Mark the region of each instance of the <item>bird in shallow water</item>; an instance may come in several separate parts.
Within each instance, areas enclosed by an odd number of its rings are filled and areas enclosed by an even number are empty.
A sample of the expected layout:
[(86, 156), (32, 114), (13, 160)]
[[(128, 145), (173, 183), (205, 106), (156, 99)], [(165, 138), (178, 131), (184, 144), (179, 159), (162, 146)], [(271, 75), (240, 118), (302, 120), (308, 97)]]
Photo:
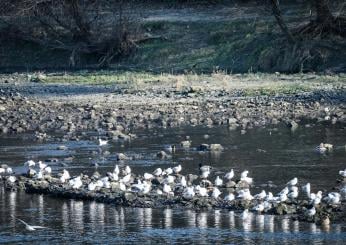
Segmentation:
[(289, 186), (293, 186), (297, 185), (298, 181), (298, 178), (294, 177), (296, 178), (294, 178), (288, 182), (287, 183), (286, 185)]
[(346, 178), (346, 169), (344, 170), (339, 171), (339, 175), (343, 177), (344, 178)]
[(21, 223), (25, 225), (25, 229), (29, 231), (34, 231), (38, 229), (45, 229), (48, 227), (38, 226), (30, 225), (24, 221), (18, 218), (14, 218), (16, 219), (21, 222)]
[(99, 143), (99, 146), (104, 146), (108, 144), (108, 141), (107, 140), (103, 140), (100, 138), (98, 139)]

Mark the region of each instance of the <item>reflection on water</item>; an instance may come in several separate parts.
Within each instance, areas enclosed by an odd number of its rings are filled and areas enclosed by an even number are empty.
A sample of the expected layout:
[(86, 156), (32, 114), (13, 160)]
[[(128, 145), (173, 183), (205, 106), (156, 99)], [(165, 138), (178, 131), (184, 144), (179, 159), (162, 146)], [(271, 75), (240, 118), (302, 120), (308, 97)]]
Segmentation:
[[(113, 207), (115, 206), (94, 202), (86, 202), (74, 200), (60, 200), (41, 195), (29, 195), (22, 192), (4, 192), (3, 188), (0, 188), (1, 197), (0, 210), (0, 243), (7, 241), (14, 241), (16, 236), (20, 236), (20, 239), (27, 239), (38, 243), (49, 236), (54, 240), (58, 233), (71, 241), (87, 241), (93, 243), (102, 243), (102, 239), (110, 241), (149, 242), (144, 239), (162, 239), (166, 241), (193, 242), (207, 243), (215, 241), (222, 243), (235, 243), (240, 242), (251, 243), (275, 243), (288, 244), (307, 241), (318, 243), (332, 242), (341, 243), (346, 239), (346, 228), (345, 224), (330, 225), (326, 227), (308, 223), (301, 223), (288, 217), (283, 217), (271, 215), (262, 215), (250, 214), (246, 219), (242, 219), (239, 213), (234, 211), (220, 210), (198, 212), (190, 210), (135, 208)], [(29, 223), (50, 227), (44, 231), (38, 231), (34, 233), (26, 232), (22, 224), (17, 222), (11, 215), (25, 220)]]

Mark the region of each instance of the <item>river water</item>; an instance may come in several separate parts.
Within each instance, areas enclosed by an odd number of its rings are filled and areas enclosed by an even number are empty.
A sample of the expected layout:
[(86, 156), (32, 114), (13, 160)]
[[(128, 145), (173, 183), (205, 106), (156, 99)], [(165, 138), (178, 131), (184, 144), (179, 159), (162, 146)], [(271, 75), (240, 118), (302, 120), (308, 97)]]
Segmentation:
[[(65, 168), (76, 174), (81, 172), (92, 173), (95, 169), (93, 163), (98, 163), (98, 171), (103, 174), (112, 169), (116, 162), (114, 154), (121, 152), (134, 159), (117, 164), (129, 164), (136, 173), (150, 172), (159, 167), (165, 168), (178, 164), (183, 164), (183, 174), (197, 173), (199, 163), (213, 165), (213, 180), (217, 174), (221, 176), (233, 167), (237, 176), (245, 169), (249, 170), (249, 175), (254, 178), (255, 186), (250, 192), (257, 193), (263, 189), (275, 192), (283, 188), (286, 182), (297, 176), (300, 184), (311, 183), (312, 191), (330, 191), (334, 186), (339, 170), (346, 168), (346, 128), (339, 125), (317, 125), (310, 127), (300, 127), (293, 131), (286, 127), (255, 129), (248, 130), (243, 136), (239, 131), (231, 131), (224, 127), (209, 128), (205, 127), (193, 127), (166, 129), (155, 129), (135, 131), (137, 138), (129, 142), (112, 142), (107, 146), (100, 148), (95, 140), (86, 140), (60, 142), (57, 136), (45, 142), (33, 141), (30, 137), (2, 136), (0, 140), (0, 162), (14, 167), (15, 171), (20, 172), (24, 161), (29, 159), (42, 160), (55, 158), (59, 161), (48, 163), (56, 173)], [(346, 224), (334, 224), (323, 226), (295, 221), (286, 216), (252, 215), (245, 221), (241, 219), (236, 212), (224, 210), (197, 212), (191, 210), (171, 209), (149, 209), (116, 207), (112, 205), (85, 201), (63, 200), (41, 195), (30, 195), (23, 192), (9, 192), (0, 187), (0, 243), (16, 243), (45, 244), (49, 242), (67, 244), (75, 243), (92, 244), (167, 243), (206, 244), (215, 243), (242, 244), (266, 244), (323, 243), (346, 244)], [(174, 144), (178, 145), (188, 135), (192, 143), (192, 147), (188, 149), (178, 147), (170, 159), (160, 159), (155, 155), (167, 145)], [(194, 148), (203, 143), (221, 143), (225, 148), (221, 153), (199, 152)], [(14, 216), (22, 219), (31, 224), (44, 226), (49, 228), (32, 232), (26, 231), (24, 227)], [(314, 148), (322, 142), (334, 144), (334, 150), (327, 154), (319, 154)], [(61, 145), (67, 146), (67, 150), (56, 150)]]

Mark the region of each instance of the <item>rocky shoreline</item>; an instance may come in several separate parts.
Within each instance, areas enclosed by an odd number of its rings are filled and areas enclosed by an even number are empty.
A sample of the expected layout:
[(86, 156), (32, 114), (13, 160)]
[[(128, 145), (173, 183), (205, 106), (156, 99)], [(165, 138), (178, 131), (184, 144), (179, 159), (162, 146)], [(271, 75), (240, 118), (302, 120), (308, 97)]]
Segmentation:
[(28, 132), (33, 132), (38, 139), (43, 139), (49, 132), (60, 132), (69, 138), (78, 137), (79, 132), (88, 131), (96, 131), (101, 132), (110, 139), (127, 139), (131, 138), (130, 130), (136, 128), (171, 127), (190, 125), (205, 125), (209, 126), (228, 125), (230, 129), (240, 129), (244, 133), (251, 128), (283, 123), (294, 129), (303, 121), (327, 123), (333, 124), (346, 122), (346, 93), (344, 87), (329, 91), (325, 90), (287, 95), (261, 96), (244, 96), (240, 90), (225, 91), (219, 88), (200, 91), (191, 87), (178, 91), (173, 88), (157, 87), (145, 90), (120, 89), (115, 86), (57, 85), (47, 85), (28, 82), (10, 84), (2, 82), (0, 86), (0, 134), (14, 134)]

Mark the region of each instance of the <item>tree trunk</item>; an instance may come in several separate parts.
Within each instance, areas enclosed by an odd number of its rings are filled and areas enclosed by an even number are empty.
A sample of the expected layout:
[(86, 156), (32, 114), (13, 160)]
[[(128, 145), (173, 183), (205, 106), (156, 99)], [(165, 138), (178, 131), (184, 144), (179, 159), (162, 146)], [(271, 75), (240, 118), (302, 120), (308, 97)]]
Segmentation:
[(334, 18), (328, 6), (329, 0), (314, 0), (314, 2), (316, 10), (317, 17), (316, 18), (317, 23), (322, 24), (330, 22), (334, 20)]
[(276, 19), (278, 24), (280, 27), (282, 31), (285, 35), (289, 43), (295, 43), (295, 40), (292, 34), (288, 28), (286, 24), (283, 19), (282, 15), (278, 2), (278, 0), (271, 0), (273, 14)]

